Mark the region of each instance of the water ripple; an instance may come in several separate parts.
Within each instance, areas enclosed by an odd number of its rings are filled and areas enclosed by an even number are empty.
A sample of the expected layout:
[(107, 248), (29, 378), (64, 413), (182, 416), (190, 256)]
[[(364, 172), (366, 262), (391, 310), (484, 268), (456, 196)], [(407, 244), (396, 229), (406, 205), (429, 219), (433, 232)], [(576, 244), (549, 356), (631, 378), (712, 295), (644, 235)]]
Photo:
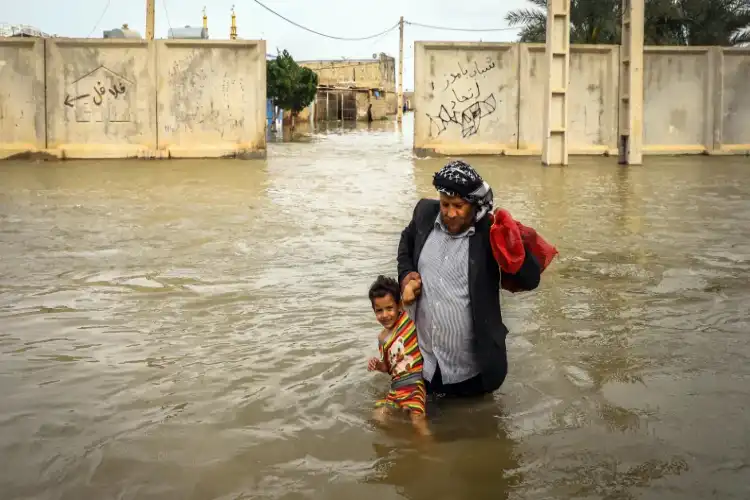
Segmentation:
[(746, 227), (750, 214), (747, 166), (737, 158), (650, 158), (644, 169), (621, 169), (603, 159), (578, 159), (569, 169), (542, 169), (537, 159), (477, 157), (471, 160), (495, 189), (497, 202), (554, 242), (562, 252), (535, 293), (502, 295), (511, 369), (502, 390), (481, 404), (429, 404), (435, 442), (421, 444), (405, 421), (384, 432), (369, 422), (373, 402), (387, 389), (387, 377), (366, 372), (366, 359), (377, 354), (377, 328), (365, 293), (378, 273), (394, 274), (398, 238), (418, 197), (434, 195), (430, 177), (444, 160), (413, 158), (409, 117), (402, 132), (392, 123), (318, 131), (298, 142), (270, 143), (268, 161), (126, 162), (70, 162), (46, 165), (0, 164), (0, 432), (0, 451), (6, 458), (0, 488), (8, 498), (412, 498), (627, 498), (698, 497), (747, 498), (746, 406), (750, 373), (748, 280), (750, 265)]

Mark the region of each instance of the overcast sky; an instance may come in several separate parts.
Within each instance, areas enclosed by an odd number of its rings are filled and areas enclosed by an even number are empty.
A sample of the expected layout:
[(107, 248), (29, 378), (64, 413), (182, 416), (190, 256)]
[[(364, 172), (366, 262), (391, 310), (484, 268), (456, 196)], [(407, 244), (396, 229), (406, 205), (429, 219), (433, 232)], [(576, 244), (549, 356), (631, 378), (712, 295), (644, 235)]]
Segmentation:
[[(396, 23), (402, 14), (407, 21), (440, 26), (467, 28), (505, 28), (504, 15), (509, 10), (530, 5), (526, 0), (475, 0), (471, 2), (440, 0), (382, 0), (370, 2), (359, 2), (351, 0), (261, 0), (265, 4), (294, 21), (317, 31), (340, 37), (362, 37), (381, 32)], [(369, 58), (374, 53), (384, 52), (398, 58), (398, 29), (378, 39), (363, 41), (342, 41), (328, 39), (302, 30), (273, 15), (251, 0), (156, 0), (156, 38), (167, 38), (169, 27), (200, 26), (202, 22), (202, 9), (206, 5), (210, 39), (228, 39), (231, 20), (231, 6), (235, 5), (239, 37), (247, 39), (266, 39), (269, 54), (277, 50), (286, 49), (298, 60), (315, 59)], [(145, 0), (0, 0), (0, 23), (29, 24), (47, 33), (73, 37), (102, 37), (102, 30), (120, 27), (124, 22), (145, 36)], [(517, 30), (475, 33), (437, 30), (405, 25), (404, 85), (407, 90), (413, 88), (413, 42), (425, 40), (453, 40), (516, 41)]]

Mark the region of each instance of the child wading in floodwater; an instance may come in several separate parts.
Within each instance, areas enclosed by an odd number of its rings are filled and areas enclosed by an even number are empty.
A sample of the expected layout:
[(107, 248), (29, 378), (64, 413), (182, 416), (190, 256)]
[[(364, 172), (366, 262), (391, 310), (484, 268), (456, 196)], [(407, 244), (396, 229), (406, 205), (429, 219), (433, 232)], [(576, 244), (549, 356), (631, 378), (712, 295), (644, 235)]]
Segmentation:
[[(375, 419), (382, 424), (386, 423), (390, 410), (402, 410), (408, 412), (415, 428), (422, 435), (430, 435), (426, 421), (425, 406), (426, 392), (422, 376), (423, 358), (418, 346), (416, 329), (413, 321), (403, 308), (399, 284), (394, 280), (380, 275), (370, 288), (369, 297), (377, 320), (384, 328), (378, 337), (380, 358), (371, 358), (368, 363), (368, 370), (388, 373), (391, 377), (391, 385), (386, 397), (376, 403)], [(405, 295), (413, 295), (413, 290), (404, 290)]]

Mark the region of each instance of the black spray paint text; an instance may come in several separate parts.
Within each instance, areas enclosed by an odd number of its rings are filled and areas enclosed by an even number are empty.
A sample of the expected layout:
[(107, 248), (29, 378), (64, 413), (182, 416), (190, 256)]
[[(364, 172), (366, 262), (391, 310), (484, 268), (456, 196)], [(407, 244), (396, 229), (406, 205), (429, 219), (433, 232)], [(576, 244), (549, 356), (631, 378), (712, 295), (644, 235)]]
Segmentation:
[[(104, 97), (108, 91), (115, 99), (126, 92), (126, 86), (120, 81), (119, 86), (114, 84), (108, 89), (101, 85), (101, 81), (97, 83), (93, 88), (95, 94), (92, 99), (92, 102), (97, 106), (101, 106)], [(92, 96), (90, 93), (86, 93), (73, 97), (68, 94), (67, 93), (64, 102), (65, 106), (73, 107), (76, 101)]]

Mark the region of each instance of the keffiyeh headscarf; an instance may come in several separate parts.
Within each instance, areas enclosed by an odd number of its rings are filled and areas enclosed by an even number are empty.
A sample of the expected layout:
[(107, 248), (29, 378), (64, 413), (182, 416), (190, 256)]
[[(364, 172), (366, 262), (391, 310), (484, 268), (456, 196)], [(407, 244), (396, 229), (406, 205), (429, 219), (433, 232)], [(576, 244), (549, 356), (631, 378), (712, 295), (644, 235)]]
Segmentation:
[(434, 173), (433, 184), (438, 191), (448, 196), (458, 196), (464, 199), (476, 207), (475, 221), (479, 221), (489, 212), (493, 209), (493, 193), (491, 188), (470, 165), (460, 160), (448, 162), (440, 171)]

